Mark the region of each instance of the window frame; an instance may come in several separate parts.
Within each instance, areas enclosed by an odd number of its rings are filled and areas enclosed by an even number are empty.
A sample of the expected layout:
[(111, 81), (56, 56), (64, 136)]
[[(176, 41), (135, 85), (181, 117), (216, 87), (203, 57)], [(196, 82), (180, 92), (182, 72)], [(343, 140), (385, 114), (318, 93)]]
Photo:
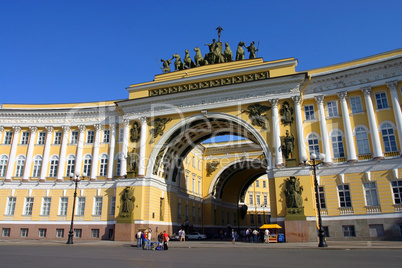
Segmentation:
[(95, 131), (93, 130), (88, 130), (87, 132), (87, 136), (86, 143), (88, 144), (92, 144), (94, 143), (95, 135)]
[(59, 208), (58, 215), (61, 216), (67, 216), (68, 210), (68, 197), (64, 196), (63, 196), (59, 198)]
[(339, 117), (340, 115), (339, 116), (338, 102), (336, 101), (328, 101), (326, 102), (327, 106), (328, 117), (331, 118)]
[(343, 135), (340, 131), (336, 130), (332, 132), (330, 137), (331, 141), (333, 156), (335, 158), (342, 158), (346, 157), (343, 139)]
[(17, 197), (13, 196), (9, 196), (7, 199), (7, 204), (6, 208), (5, 215), (10, 216), (14, 216), (15, 210), (16, 205)]
[(398, 151), (395, 132), (394, 129), (394, 127), (389, 123), (383, 123), (380, 128), (381, 133), (383, 141), (384, 147), (384, 152), (394, 152)]
[(29, 131), (22, 131), (21, 135), (20, 144), (21, 145), (28, 145), (29, 138), (30, 134)]
[(32, 177), (36, 178), (40, 177), (41, 169), (43, 160), (42, 156), (38, 155), (36, 155), (33, 159), (33, 166), (32, 173)]
[(356, 126), (355, 131), (354, 130), (356, 142), (358, 153), (360, 155), (364, 155), (371, 154), (370, 144), (368, 136), (368, 132), (367, 129), (361, 126)]
[[(341, 185), (337, 185), (338, 194), (339, 202), (339, 207), (342, 208), (351, 208), (353, 207), (351, 197), (350, 185), (348, 184), (339, 184)], [(342, 189), (339, 188), (342, 187)], [(342, 197), (341, 195), (342, 192)]]
[(62, 136), (62, 132), (59, 131), (55, 132), (53, 145), (54, 144), (55, 145), (61, 145)]
[(23, 214), (25, 216), (32, 216), (33, 207), (34, 203), (34, 197), (25, 197), (24, 207)]
[(363, 185), (365, 201), (367, 207), (375, 207), (380, 206), (379, 198), (377, 188), (376, 182), (364, 182)]
[(310, 105), (306, 105), (304, 106), (305, 120), (307, 121), (311, 121), (316, 119), (315, 116), (315, 112), (314, 105), (312, 104)]
[(376, 92), (374, 93), (377, 109), (378, 110), (382, 110), (389, 109), (390, 107), (388, 101), (388, 97), (386, 92), (384, 91), (379, 91), (381, 92)]
[(13, 136), (13, 132), (11, 131), (6, 131), (4, 137), (3, 144), (6, 145), (11, 145), (12, 140)]
[(95, 196), (94, 199), (93, 216), (101, 216), (102, 214), (103, 200), (103, 196)]
[(42, 197), (41, 213), (40, 216), (50, 216), (51, 203), (51, 199), (53, 198), (49, 197)]
[(1, 155), (0, 158), (0, 177), (4, 177), (6, 175), (7, 167), (9, 159), (10, 158), (6, 155)]
[(349, 102), (351, 107), (351, 110), (352, 114), (364, 113), (363, 108), (362, 101), (360, 96), (353, 96), (349, 98)]
[(393, 199), (394, 205), (402, 205), (402, 180), (393, 180), (389, 182), (391, 182), (391, 186), (393, 195)]

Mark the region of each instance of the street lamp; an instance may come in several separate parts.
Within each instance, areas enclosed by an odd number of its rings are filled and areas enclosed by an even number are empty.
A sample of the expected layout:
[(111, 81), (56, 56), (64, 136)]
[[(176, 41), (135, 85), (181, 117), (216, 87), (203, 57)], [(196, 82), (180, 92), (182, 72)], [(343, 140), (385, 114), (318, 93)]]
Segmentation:
[(312, 167), (313, 168), (314, 180), (315, 193), (317, 210), (318, 218), (318, 229), (319, 243), (318, 247), (328, 247), (328, 245), (326, 244), (324, 231), (322, 225), (321, 211), (321, 207), (318, 189), (318, 183), (316, 173), (316, 167), (323, 163), (323, 161), (325, 158), (325, 154), (320, 153), (319, 157), (321, 161), (316, 163), (317, 155), (314, 153), (310, 155), (310, 161), (313, 163), (307, 163), (307, 157), (304, 156), (302, 160), (306, 164)]
[(70, 177), (73, 182), (75, 182), (75, 188), (73, 200), (73, 205), (71, 222), (70, 229), (68, 237), (68, 240), (66, 244), (73, 244), (73, 228), (74, 218), (75, 208), (75, 204), (77, 193), (78, 182), (82, 180), (81, 179), (82, 176), (82, 179), (87, 175), (83, 174), (80, 176), (79, 172), (74, 173), (76, 174), (70, 173)]

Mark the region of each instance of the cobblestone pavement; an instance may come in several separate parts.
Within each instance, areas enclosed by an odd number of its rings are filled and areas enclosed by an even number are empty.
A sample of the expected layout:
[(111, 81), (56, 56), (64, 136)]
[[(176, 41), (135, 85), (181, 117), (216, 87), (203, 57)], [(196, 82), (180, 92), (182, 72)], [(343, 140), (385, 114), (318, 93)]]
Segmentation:
[[(328, 248), (318, 248), (318, 242), (290, 243), (268, 243), (270, 244), (259, 243), (237, 242), (233, 244), (231, 241), (219, 241), (207, 240), (205, 241), (184, 241), (186, 242), (170, 241), (169, 244), (169, 248), (270, 248), (287, 249), (285, 248), (294, 249), (315, 249), (313, 248), (322, 249), (402, 249), (402, 241), (327, 241)], [(0, 239), (0, 245), (38, 245), (73, 246), (73, 245), (66, 245), (66, 240), (34, 240), (12, 239)], [(75, 246), (97, 246), (120, 247), (136, 247), (136, 241), (131, 242), (129, 241), (90, 240), (81, 240), (75, 239), (74, 242)]]

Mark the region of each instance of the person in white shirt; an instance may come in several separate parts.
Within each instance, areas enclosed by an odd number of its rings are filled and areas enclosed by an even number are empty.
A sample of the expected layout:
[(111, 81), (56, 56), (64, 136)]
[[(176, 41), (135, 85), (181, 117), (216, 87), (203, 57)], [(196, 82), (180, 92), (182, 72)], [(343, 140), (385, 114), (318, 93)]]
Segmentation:
[(266, 229), (264, 235), (264, 237), (265, 243), (269, 243), (269, 235), (270, 233), (268, 229)]

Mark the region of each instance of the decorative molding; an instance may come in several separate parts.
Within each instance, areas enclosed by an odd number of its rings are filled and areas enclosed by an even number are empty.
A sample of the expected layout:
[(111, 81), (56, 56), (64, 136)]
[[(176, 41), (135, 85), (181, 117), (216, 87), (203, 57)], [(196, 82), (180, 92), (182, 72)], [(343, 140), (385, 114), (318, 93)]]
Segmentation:
[(80, 133), (84, 133), (86, 129), (86, 126), (84, 125), (80, 125), (78, 126)]
[(324, 95), (319, 95), (315, 96), (316, 103), (320, 105), (321, 104), (323, 104), (324, 100)]
[(337, 94), (340, 100), (342, 101), (347, 99), (347, 91), (341, 91), (343, 92), (338, 92), (338, 94)]
[(32, 134), (35, 134), (37, 132), (38, 128), (35, 126), (30, 126), (29, 128)]
[(371, 88), (372, 87), (369, 86), (361, 88), (362, 93), (363, 91), (364, 96), (370, 96), (371, 94)]
[(293, 100), (294, 104), (301, 104), (301, 101), (302, 99), (300, 95), (296, 96), (292, 96), (291, 99)]
[(395, 90), (396, 92), (397, 88), (398, 82), (397, 80), (394, 81), (386, 82), (386, 84), (389, 90), (391, 91)]
[(21, 130), (21, 127), (19, 126), (14, 126), (12, 127), (14, 132), (14, 133), (18, 134)]

